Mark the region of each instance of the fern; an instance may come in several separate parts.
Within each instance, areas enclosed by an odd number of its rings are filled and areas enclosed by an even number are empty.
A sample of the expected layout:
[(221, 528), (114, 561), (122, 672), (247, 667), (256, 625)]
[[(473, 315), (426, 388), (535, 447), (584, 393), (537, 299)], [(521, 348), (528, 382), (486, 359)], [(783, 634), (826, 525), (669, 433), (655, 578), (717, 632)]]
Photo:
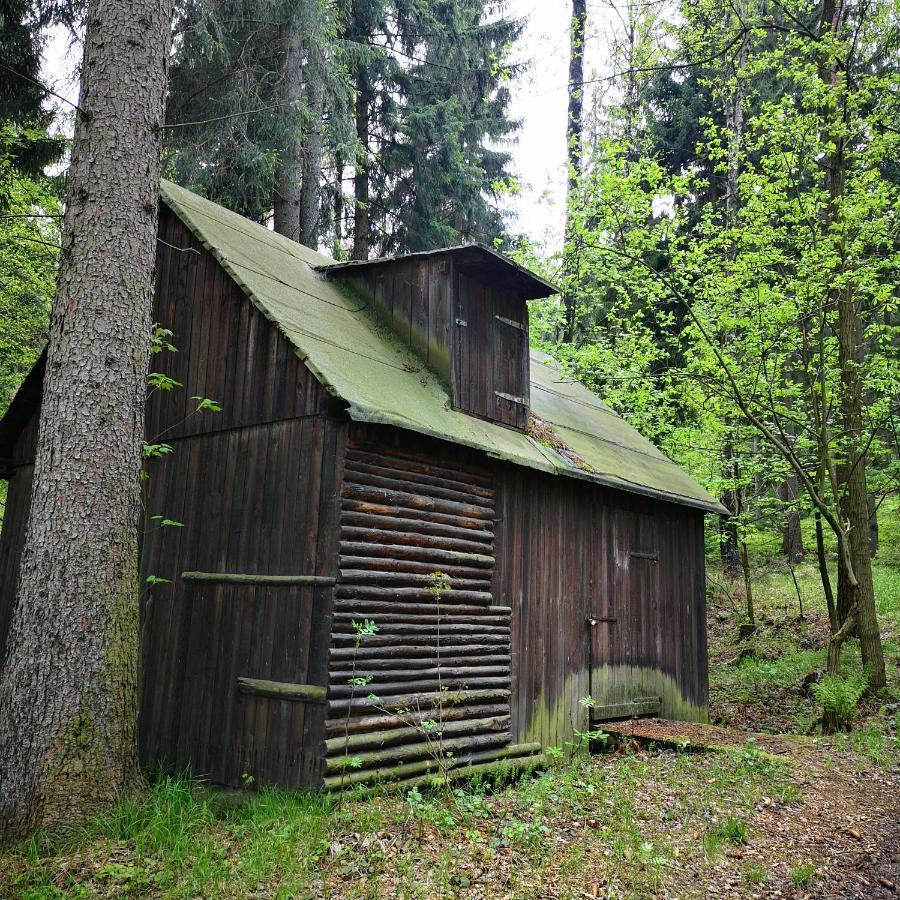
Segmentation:
[(838, 728), (847, 728), (856, 717), (858, 710), (858, 704), (868, 686), (868, 678), (866, 673), (850, 677), (843, 677), (826, 675), (817, 683), (811, 686), (816, 698), (822, 705)]

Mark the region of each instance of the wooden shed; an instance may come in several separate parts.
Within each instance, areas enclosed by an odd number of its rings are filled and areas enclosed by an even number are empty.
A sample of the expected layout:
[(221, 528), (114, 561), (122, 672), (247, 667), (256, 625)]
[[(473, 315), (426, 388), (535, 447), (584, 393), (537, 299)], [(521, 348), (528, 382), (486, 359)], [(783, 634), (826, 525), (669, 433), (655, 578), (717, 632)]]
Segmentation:
[[(150, 462), (142, 565), (142, 648), (141, 755), (145, 764), (190, 770), (217, 783), (329, 788), (384, 777), (410, 781), (435, 769), (435, 743), (453, 766), (530, 765), (550, 746), (563, 746), (590, 721), (654, 712), (677, 719), (707, 718), (703, 514), (722, 511), (717, 501), (585, 388), (562, 376), (548, 357), (529, 350), (527, 300), (553, 294), (553, 287), (486, 247), (470, 246), (385, 260), (339, 264), (170, 183), (163, 184), (154, 319), (171, 330), (179, 352), (154, 357), (154, 367), (185, 385), (181, 390), (153, 392), (147, 404), (147, 440), (171, 444), (172, 454)], [(0, 647), (8, 629), (29, 502), (43, 369), (39, 361), (0, 424), (0, 470), (10, 483), (0, 550)], [(196, 395), (215, 399), (223, 410), (196, 412)], [(161, 515), (183, 526), (159, 525)]]

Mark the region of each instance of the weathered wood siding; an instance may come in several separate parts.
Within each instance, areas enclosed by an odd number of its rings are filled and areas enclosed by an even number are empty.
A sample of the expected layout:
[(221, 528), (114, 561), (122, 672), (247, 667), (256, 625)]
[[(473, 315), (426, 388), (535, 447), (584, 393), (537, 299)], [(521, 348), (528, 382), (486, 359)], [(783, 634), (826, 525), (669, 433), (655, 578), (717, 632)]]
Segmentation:
[[(336, 487), (342, 450), (341, 425), (327, 415), (329, 399), (280, 333), (263, 317), (175, 216), (162, 212), (155, 319), (170, 330), (178, 353), (155, 356), (153, 367), (184, 384), (183, 389), (153, 394), (148, 405), (147, 440), (169, 442), (174, 452), (151, 464), (141, 574), (170, 580), (146, 587), (143, 605), (143, 692), (140, 735), (143, 762), (177, 769), (186, 767), (219, 783), (240, 785), (244, 775), (286, 787), (317, 786), (321, 773), (325, 704), (239, 691), (239, 678), (326, 687), (332, 592), (327, 584), (218, 583), (183, 579), (182, 573), (335, 577)], [(208, 397), (222, 404), (222, 411), (195, 413), (194, 396)], [(163, 527), (152, 516), (164, 516), (184, 525)]]
[(339, 276), (344, 282), (355, 285), (362, 299), (373, 302), (377, 311), (403, 343), (417, 353), (424, 363), (446, 382), (454, 407), (474, 415), (523, 430), (527, 426), (530, 385), (527, 305), (514, 288), (495, 283), (484, 269), (474, 273), (459, 266), (449, 255), (403, 259), (346, 271)]
[[(461, 449), (383, 429), (353, 425), (345, 462), (341, 511), (340, 578), (336, 594), (331, 650), (326, 788), (368, 781), (374, 777), (415, 778), (436, 769), (435, 745), (452, 750), (454, 767), (504, 758), (512, 765), (522, 765), (540, 748), (512, 745), (510, 729), (510, 608), (495, 602), (490, 590), (494, 573), (494, 482), (491, 464)], [(430, 719), (444, 723), (440, 731), (428, 734), (414, 725)], [(376, 632), (358, 638), (354, 624), (373, 623)], [(437, 573), (449, 588), (434, 594)]]
[[(604, 703), (650, 695), (662, 697), (662, 714), (678, 718), (704, 718), (708, 702), (705, 617), (703, 521), (702, 513), (562, 478), (535, 474), (510, 466), (499, 466), (496, 485), (496, 563), (493, 590), (496, 601), (512, 607), (513, 740), (539, 740), (543, 746), (562, 746), (587, 725), (587, 710), (579, 701), (592, 693), (596, 703)], [(652, 589), (634, 573), (647, 564), (653, 566)], [(617, 619), (588, 626), (588, 618)], [(659, 555), (656, 563), (632, 553)]]
[(458, 270), (455, 274), (454, 353), (454, 406), (468, 413), (520, 429), (527, 427), (530, 398), (530, 380), (528, 338), (528, 317), (526, 303), (510, 290)]
[(452, 303), (452, 282), (453, 260), (448, 257), (413, 257), (348, 271), (339, 277), (343, 282), (354, 285), (365, 301), (374, 300), (377, 315), (385, 321), (401, 341), (415, 352), (429, 368), (443, 379), (449, 389), (452, 377), (451, 369)]
[(12, 458), (13, 474), (8, 483), (6, 502), (0, 535), (0, 666), (2, 664), (17, 591), (19, 567), (29, 512), (39, 419), (39, 411), (35, 411), (12, 447)]

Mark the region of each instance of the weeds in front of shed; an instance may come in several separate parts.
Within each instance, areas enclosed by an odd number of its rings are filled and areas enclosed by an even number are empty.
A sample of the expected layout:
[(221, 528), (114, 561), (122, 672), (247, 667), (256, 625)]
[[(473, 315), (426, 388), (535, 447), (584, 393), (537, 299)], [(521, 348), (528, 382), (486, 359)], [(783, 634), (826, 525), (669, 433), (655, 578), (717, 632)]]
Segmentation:
[[(392, 708), (375, 693), (369, 693), (365, 698), (373, 704), (373, 709), (396, 719), (399, 726), (406, 726), (418, 734), (426, 746), (426, 756), (433, 763), (434, 773), (426, 772), (421, 779), (422, 784), (440, 788), (445, 798), (452, 799), (451, 784), (451, 772), (456, 764), (455, 754), (445, 746), (444, 736), (445, 710), (462, 700), (461, 693), (449, 690), (443, 682), (443, 661), (441, 637), (442, 610), (441, 601), (444, 594), (452, 588), (450, 576), (437, 570), (429, 574), (429, 584), (427, 588), (435, 603), (436, 635), (435, 657), (437, 674), (436, 702), (424, 708), (417, 696), (411, 708)], [(374, 677), (371, 673), (359, 673), (358, 668), (358, 652), (364, 640), (378, 632), (378, 625), (367, 618), (363, 623), (351, 622), (356, 635), (353, 648), (351, 677), (348, 681), (351, 691), (345, 720), (344, 735), (345, 748), (349, 743), (349, 733), (353, 699), (358, 691), (370, 684)], [(341, 767), (341, 787), (344, 787), (348, 770), (362, 768), (361, 757), (347, 754)], [(402, 777), (402, 763), (395, 766), (385, 782), (388, 787), (392, 778)], [(414, 811), (425, 807), (417, 801), (409, 804)], [(420, 796), (418, 789), (414, 787), (412, 797)]]

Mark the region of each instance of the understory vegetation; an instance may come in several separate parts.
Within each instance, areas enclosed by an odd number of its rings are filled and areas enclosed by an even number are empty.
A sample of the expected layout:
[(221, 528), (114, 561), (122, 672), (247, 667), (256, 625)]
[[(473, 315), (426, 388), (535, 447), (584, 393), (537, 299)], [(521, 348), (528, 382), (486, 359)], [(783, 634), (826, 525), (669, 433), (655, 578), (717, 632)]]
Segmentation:
[[(254, 794), (223, 794), (189, 778), (155, 775), (150, 790), (138, 800), (121, 802), (113, 812), (67, 834), (42, 834), (0, 858), (0, 895), (27, 898), (76, 897), (537, 897), (772, 896), (845, 896), (850, 887), (871, 885), (873, 897), (895, 880), (898, 813), (900, 590), (896, 507), (882, 517), (883, 550), (874, 567), (890, 685), (852, 705), (849, 732), (819, 735), (820, 678), (825, 664), (822, 636), (829, 629), (816, 571), (805, 562), (794, 569), (805, 612), (802, 620), (793, 576), (754, 547), (757, 629), (747, 636), (738, 582), (725, 582), (711, 565), (708, 583), (712, 722), (730, 727), (712, 732), (702, 747), (689, 730), (658, 747), (621, 739), (606, 753), (548, 754), (555, 762), (518, 780), (457, 782), (444, 791), (315, 797), (263, 789)], [(857, 644), (851, 640), (845, 651), (844, 678), (851, 685), (862, 677)]]

